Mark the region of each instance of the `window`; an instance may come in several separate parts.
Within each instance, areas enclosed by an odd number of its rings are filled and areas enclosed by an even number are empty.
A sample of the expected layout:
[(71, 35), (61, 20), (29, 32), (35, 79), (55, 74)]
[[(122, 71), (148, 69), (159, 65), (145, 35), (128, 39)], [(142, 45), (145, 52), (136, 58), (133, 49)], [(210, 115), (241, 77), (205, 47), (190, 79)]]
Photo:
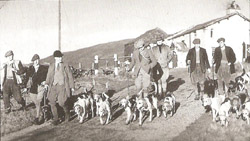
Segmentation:
[(213, 38), (213, 29), (211, 29), (210, 33), (210, 37)]

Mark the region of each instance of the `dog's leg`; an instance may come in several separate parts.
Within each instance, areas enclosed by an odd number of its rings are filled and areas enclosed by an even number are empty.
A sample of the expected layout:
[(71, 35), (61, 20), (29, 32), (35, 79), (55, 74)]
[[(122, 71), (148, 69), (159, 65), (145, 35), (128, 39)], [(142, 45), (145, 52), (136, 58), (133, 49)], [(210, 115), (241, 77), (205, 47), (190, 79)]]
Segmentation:
[(163, 112), (164, 117), (167, 118), (167, 114), (165, 110)]
[(139, 114), (139, 124), (141, 127), (142, 123), (142, 111), (140, 109)]
[(152, 106), (148, 98), (145, 98), (146, 102), (148, 106), (148, 108), (147, 108), (150, 114), (149, 120), (151, 123), (152, 119)]
[(128, 125), (130, 121), (131, 115), (131, 110), (128, 106), (126, 109), (127, 113), (127, 116), (126, 125)]
[(99, 116), (99, 105), (96, 101), (96, 116)]
[(104, 122), (101, 116), (100, 117), (100, 122), (103, 126), (104, 124)]
[(93, 99), (90, 99), (91, 106), (90, 104), (91, 108), (92, 116), (93, 119), (94, 117), (94, 105), (93, 107), (94, 104)]
[(137, 117), (137, 110), (134, 110), (133, 115), (133, 121), (136, 121)]
[(216, 115), (215, 109), (212, 109), (212, 112), (213, 122), (217, 121), (215, 120), (216, 116), (215, 113)]
[(247, 124), (249, 125), (250, 124), (249, 117), (249, 116), (245, 119), (247, 119)]
[(160, 117), (160, 112), (158, 106), (158, 102), (157, 97), (153, 96), (152, 98), (153, 102), (153, 106), (156, 108), (157, 112), (157, 117)]

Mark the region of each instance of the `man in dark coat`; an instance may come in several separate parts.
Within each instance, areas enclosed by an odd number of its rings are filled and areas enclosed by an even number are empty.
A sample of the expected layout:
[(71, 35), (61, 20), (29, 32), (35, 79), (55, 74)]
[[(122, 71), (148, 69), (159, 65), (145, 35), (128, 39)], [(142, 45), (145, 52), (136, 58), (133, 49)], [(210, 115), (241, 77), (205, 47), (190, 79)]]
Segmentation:
[(34, 124), (40, 124), (42, 120), (41, 111), (41, 103), (44, 96), (44, 87), (47, 74), (48, 70), (48, 67), (44, 65), (40, 65), (40, 59), (39, 55), (35, 54), (32, 58), (33, 65), (32, 65), (28, 68), (27, 73), (26, 75), (28, 79), (26, 80), (27, 88), (29, 88), (29, 94), (31, 99), (34, 103), (36, 107), (36, 117), (34, 121)]
[[(228, 46), (225, 45), (225, 40), (224, 38), (220, 38), (216, 41), (219, 43), (219, 48), (218, 46), (215, 50), (214, 56), (215, 72), (217, 74), (218, 82), (218, 86), (219, 94), (226, 94), (227, 97), (227, 91), (229, 87), (229, 83), (231, 78), (231, 74), (235, 73), (235, 68), (234, 64), (236, 60), (235, 54), (232, 48)], [(225, 89), (223, 89), (223, 81), (225, 84)]]
[[(190, 68), (189, 72), (190, 71), (191, 82), (197, 95), (196, 94), (195, 100), (199, 100), (200, 99), (200, 95), (203, 96), (204, 92), (204, 85), (206, 73), (206, 71), (207, 69), (209, 73), (210, 71), (210, 67), (207, 55), (206, 49), (200, 47), (200, 39), (194, 39), (193, 43), (195, 46), (194, 48), (190, 49), (187, 55), (186, 60), (187, 66), (188, 64)], [(199, 91), (198, 87), (200, 87), (200, 91)]]
[(48, 88), (48, 92), (47, 96), (50, 103), (53, 116), (53, 120), (52, 124), (54, 125), (58, 125), (59, 124), (59, 120), (58, 115), (56, 104), (58, 101), (59, 107), (60, 105), (63, 109), (65, 114), (65, 122), (69, 121), (70, 117), (68, 106), (66, 103), (71, 94), (74, 90), (74, 82), (72, 73), (69, 68), (68, 64), (64, 63), (62, 59), (63, 55), (60, 50), (55, 51), (53, 57), (54, 55), (55, 62), (51, 63), (49, 67), (48, 73), (46, 78), (45, 87)]

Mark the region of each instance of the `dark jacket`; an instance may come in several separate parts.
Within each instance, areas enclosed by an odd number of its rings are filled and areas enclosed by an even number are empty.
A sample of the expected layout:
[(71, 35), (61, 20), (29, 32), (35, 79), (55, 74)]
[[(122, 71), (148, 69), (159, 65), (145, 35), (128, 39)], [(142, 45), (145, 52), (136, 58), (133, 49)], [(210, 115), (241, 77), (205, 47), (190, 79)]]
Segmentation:
[[(226, 56), (228, 63), (231, 63), (230, 68), (230, 70), (231, 74), (235, 73), (235, 68), (234, 64), (236, 60), (235, 54), (232, 48), (228, 46), (225, 47)], [(222, 57), (221, 47), (217, 47), (215, 50), (214, 57), (215, 71), (217, 73), (221, 63)]]
[(27, 76), (26, 83), (25, 83), (26, 85), (30, 77), (32, 77), (32, 85), (30, 89), (30, 92), (36, 94), (38, 93), (38, 86), (41, 85), (42, 82), (46, 80), (46, 78), (48, 70), (48, 66), (40, 65), (36, 73), (35, 70), (35, 69), (33, 65), (29, 67), (27, 71), (26, 78)]
[[(206, 50), (204, 48), (200, 47), (200, 64), (202, 72), (205, 73), (206, 71), (206, 69), (210, 68), (210, 65), (208, 59)], [(195, 70), (196, 66), (196, 52), (195, 48), (191, 48), (193, 49), (190, 49), (188, 53), (186, 59), (186, 63), (189, 59), (191, 61), (190, 68), (190, 73), (191, 73)]]

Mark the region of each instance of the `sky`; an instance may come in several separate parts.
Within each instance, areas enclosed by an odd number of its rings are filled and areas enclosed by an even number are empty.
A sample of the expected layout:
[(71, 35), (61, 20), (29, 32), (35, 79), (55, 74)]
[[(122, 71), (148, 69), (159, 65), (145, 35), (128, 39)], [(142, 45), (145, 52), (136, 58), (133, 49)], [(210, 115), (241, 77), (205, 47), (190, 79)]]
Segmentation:
[[(197, 24), (211, 20), (225, 15), (227, 7), (233, 0), (61, 0), (62, 28), (62, 51), (70, 51), (98, 44), (103, 43), (137, 37), (148, 30), (158, 27), (162, 29), (167, 33), (170, 34)], [(54, 50), (58, 49), (58, 0), (14, 0), (10, 1), (0, 1), (0, 61), (4, 63), (4, 55), (7, 50), (14, 50), (15, 58), (22, 60), (23, 63), (29, 63), (32, 57), (36, 52), (42, 58), (52, 55)], [(250, 0), (236, 0), (236, 3), (242, 8), (241, 13), (250, 19), (249, 4)]]

